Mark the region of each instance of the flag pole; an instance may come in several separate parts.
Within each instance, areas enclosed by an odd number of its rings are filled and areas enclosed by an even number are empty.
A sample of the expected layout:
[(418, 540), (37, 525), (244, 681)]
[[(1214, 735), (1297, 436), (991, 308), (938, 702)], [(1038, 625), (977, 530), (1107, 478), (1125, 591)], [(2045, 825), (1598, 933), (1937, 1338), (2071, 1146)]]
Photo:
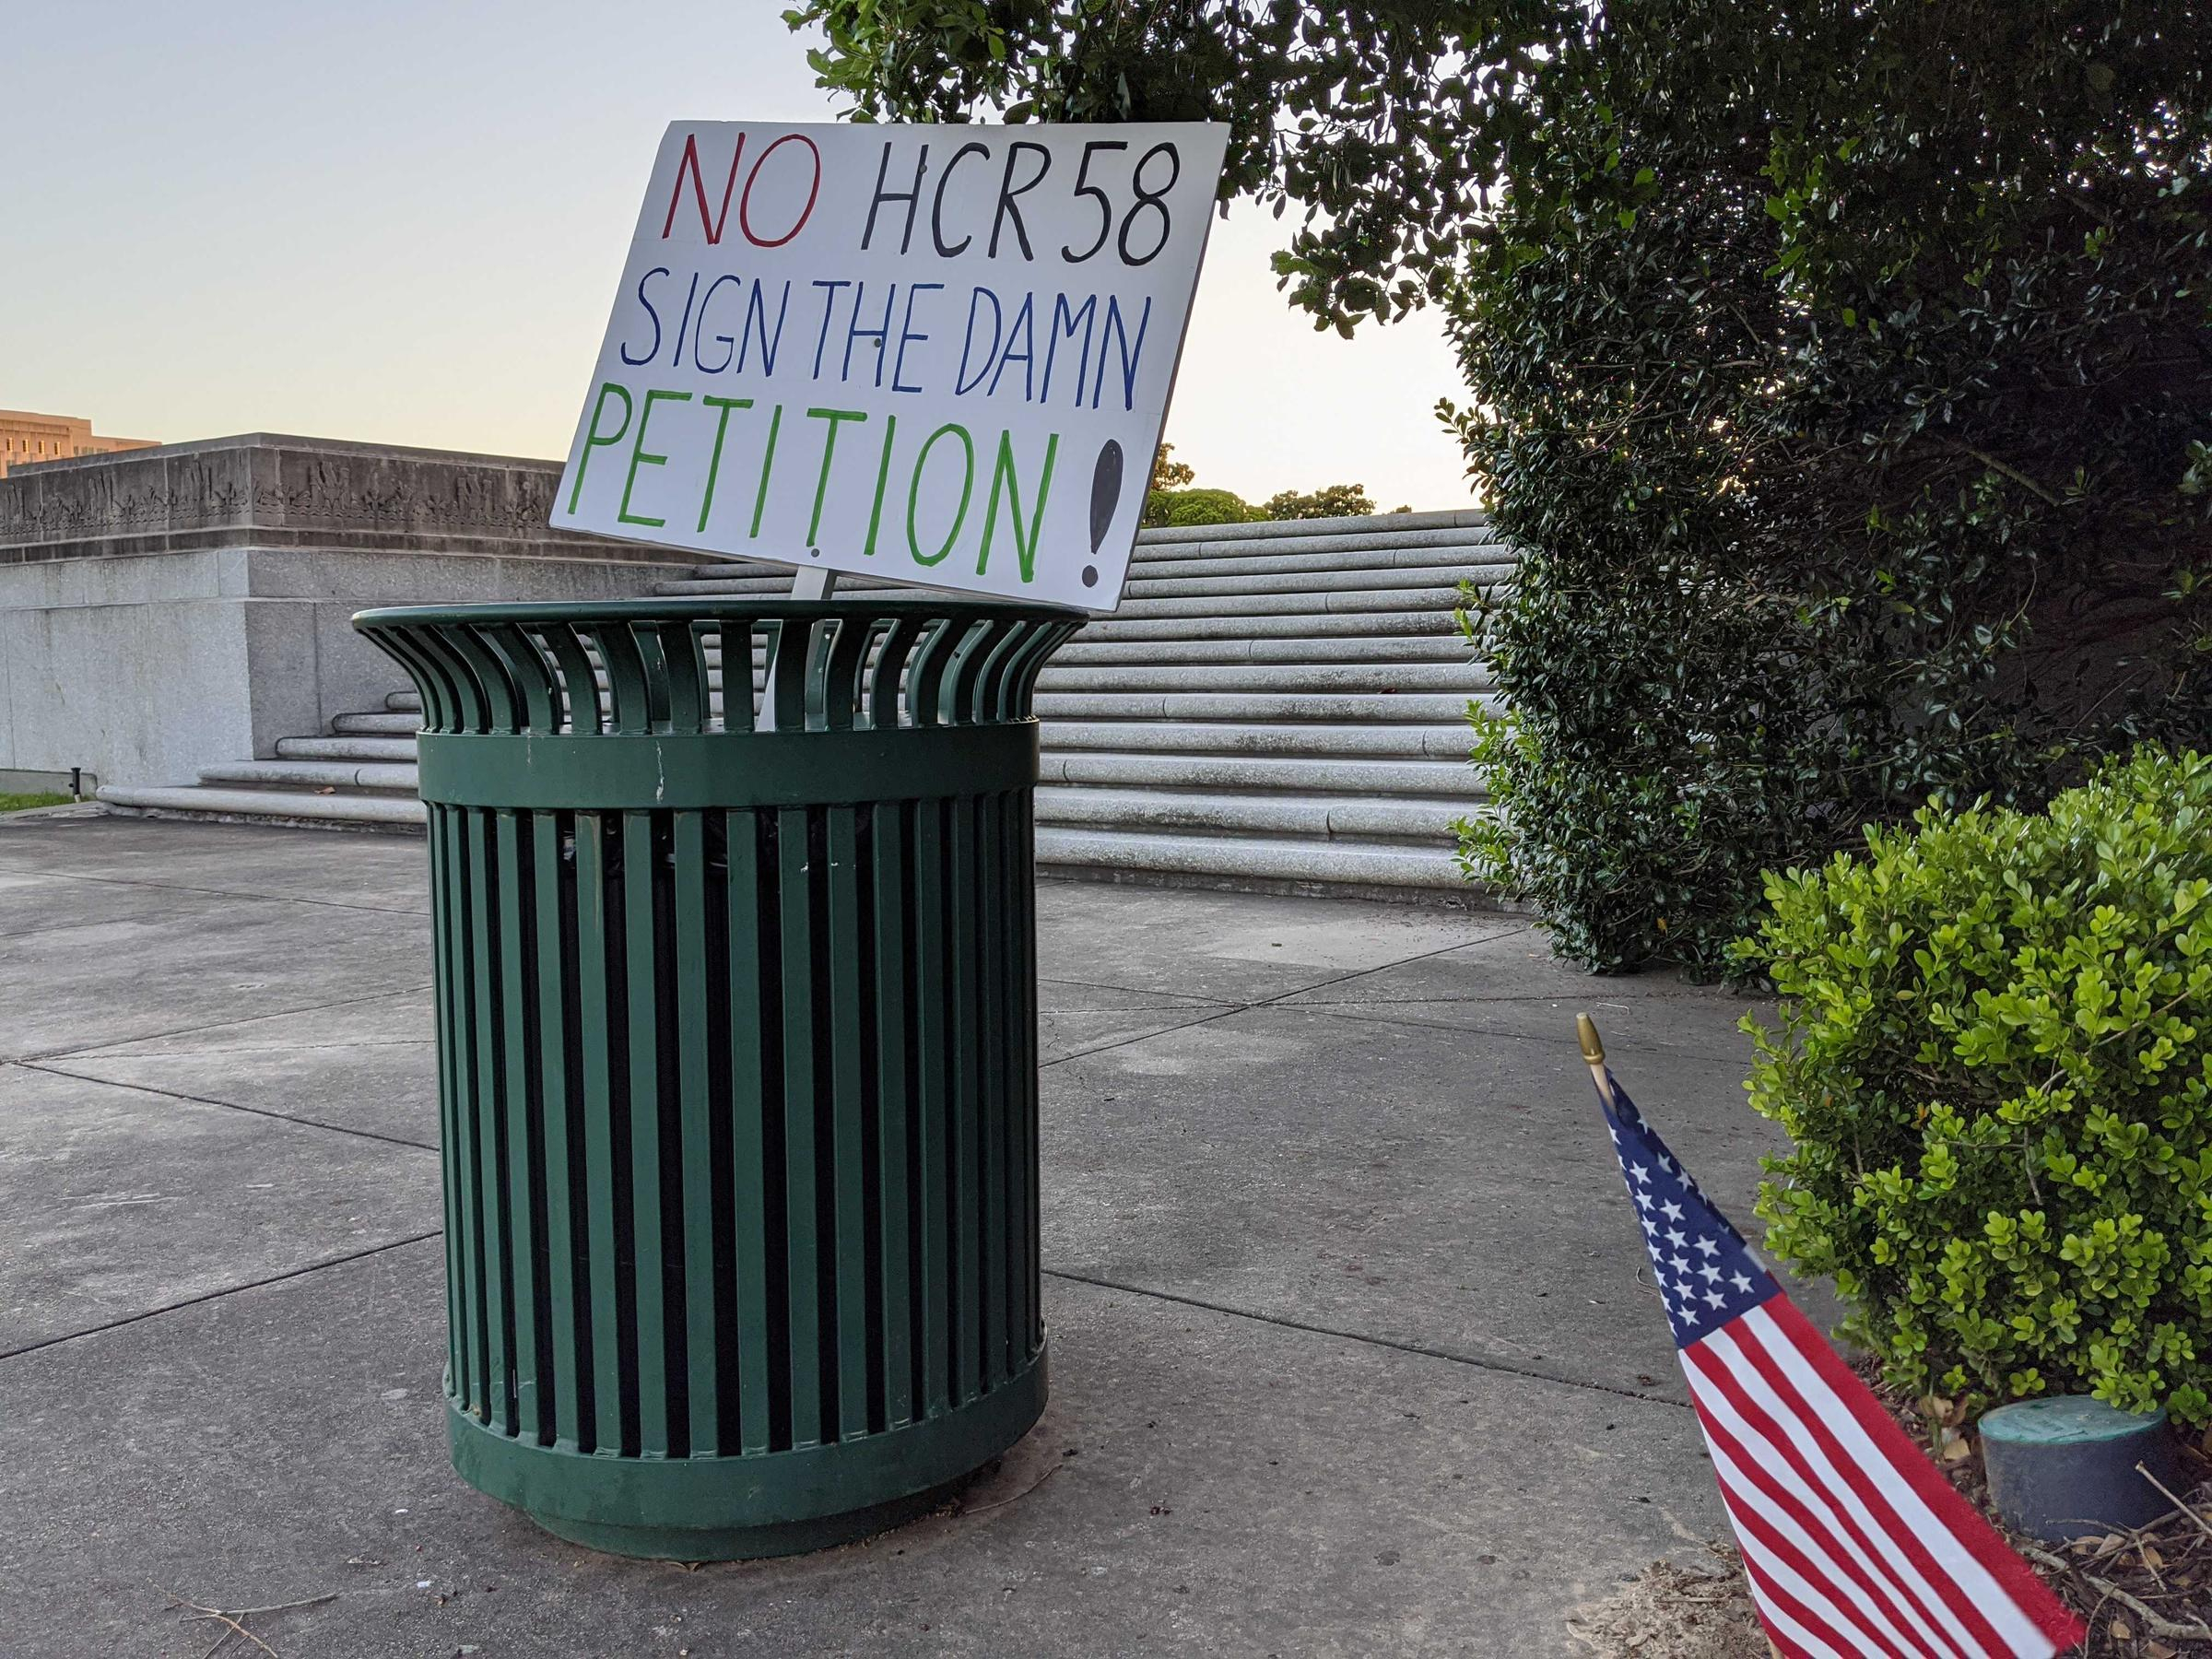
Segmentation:
[[(1594, 1022), (1587, 1013), (1578, 1013), (1576, 1018), (1577, 1033), (1583, 1060), (1589, 1065), (1594, 1080), (1602, 1099), (1610, 1106), (1614, 1104), (1615, 1098), (1607, 1070), (1602, 1041)], [(1766, 1643), (1770, 1659), (1783, 1659), (1779, 1650), (1769, 1638)]]
[(1594, 1023), (1587, 1013), (1578, 1013), (1575, 1018), (1583, 1058), (1589, 1066), (1600, 1096), (1609, 1107), (1614, 1104), (1614, 1094), (1607, 1071), (1603, 1045)]

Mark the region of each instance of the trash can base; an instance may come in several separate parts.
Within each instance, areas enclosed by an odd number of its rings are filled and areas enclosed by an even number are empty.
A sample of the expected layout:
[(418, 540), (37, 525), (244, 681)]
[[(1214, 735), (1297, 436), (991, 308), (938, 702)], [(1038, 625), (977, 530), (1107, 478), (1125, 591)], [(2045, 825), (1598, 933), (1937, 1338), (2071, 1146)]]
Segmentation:
[(932, 1488), (848, 1513), (780, 1524), (717, 1529), (603, 1524), (531, 1513), (529, 1518), (542, 1529), (564, 1540), (606, 1554), (663, 1560), (713, 1561), (753, 1559), (796, 1555), (857, 1542), (916, 1520), (949, 1499), (972, 1477), (966, 1474)]
[(455, 1472), (477, 1489), (520, 1509), (547, 1532), (609, 1554), (690, 1561), (773, 1557), (833, 1547), (880, 1533), (928, 1512), (980, 1468), (1023, 1439), (1041, 1415), (1049, 1394), (1047, 1347), (1041, 1347), (1000, 1387), (929, 1418), (855, 1440), (760, 1454), (665, 1459), (614, 1456), (523, 1441), (485, 1426), (447, 1396), (449, 1438)]

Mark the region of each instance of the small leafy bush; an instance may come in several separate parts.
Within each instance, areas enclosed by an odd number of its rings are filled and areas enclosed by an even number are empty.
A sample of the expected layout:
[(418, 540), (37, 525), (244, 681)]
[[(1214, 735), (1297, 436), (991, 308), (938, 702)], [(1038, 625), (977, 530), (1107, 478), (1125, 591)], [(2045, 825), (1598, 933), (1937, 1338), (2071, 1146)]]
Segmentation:
[(1149, 491), (1141, 522), (1146, 527), (1182, 527), (1249, 522), (1265, 516), (1230, 490), (1208, 488), (1171, 488)]
[(1771, 919), (1737, 949), (1784, 997), (1780, 1030), (1759, 1036), (1751, 1102), (1789, 1132), (1796, 1150), (1771, 1161), (1759, 1205), (1772, 1252), (1803, 1272), (1831, 1275), (1853, 1310), (1844, 1331), (1882, 1357), (1893, 1382), (1987, 1401), (2083, 1389), (2130, 1410), (2163, 1404), (2183, 1423), (2212, 1419), (2212, 759), (2146, 748), (2053, 798), (2047, 812), (1923, 809), (1912, 830), (1868, 830), (1866, 854), (1768, 879)]
[(1372, 515), (1377, 511), (1374, 502), (1360, 484), (1335, 484), (1309, 493), (1285, 489), (1270, 498), (1257, 510), (1256, 516), (1277, 521), (1311, 520)]

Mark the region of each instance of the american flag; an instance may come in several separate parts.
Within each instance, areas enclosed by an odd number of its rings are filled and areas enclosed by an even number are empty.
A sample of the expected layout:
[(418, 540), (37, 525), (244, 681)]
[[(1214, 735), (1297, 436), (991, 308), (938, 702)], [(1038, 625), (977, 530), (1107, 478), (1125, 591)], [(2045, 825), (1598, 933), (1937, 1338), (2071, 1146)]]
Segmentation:
[(2086, 1639), (2086, 1629), (1934, 1466), (1816, 1330), (1660, 1140), (1598, 1057), (1594, 1062), (1606, 1114), (1756, 1602), (1772, 1645), (1787, 1659), (2002, 1659), (2058, 1654)]

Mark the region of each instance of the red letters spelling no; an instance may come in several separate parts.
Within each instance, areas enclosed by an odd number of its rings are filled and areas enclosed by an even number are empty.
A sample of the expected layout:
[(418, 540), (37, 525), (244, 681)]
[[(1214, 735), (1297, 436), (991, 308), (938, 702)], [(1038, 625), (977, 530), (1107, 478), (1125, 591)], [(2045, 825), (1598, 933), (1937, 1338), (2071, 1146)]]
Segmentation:
[[(755, 247), (776, 247), (791, 241), (805, 225), (818, 198), (822, 169), (818, 147), (806, 135), (794, 133), (778, 137), (758, 155), (738, 201), (741, 234)], [(770, 238), (759, 234), (749, 223), (749, 199), (761, 171), (779, 148), (795, 141), (809, 151), (813, 171), (806, 204), (793, 224), (780, 236)], [(665, 241), (670, 235), (682, 195), (685, 178), (688, 176), (707, 243), (718, 246), (724, 229), (747, 135), (738, 134), (718, 213), (711, 216), (694, 134), (687, 135), (662, 234)]]

